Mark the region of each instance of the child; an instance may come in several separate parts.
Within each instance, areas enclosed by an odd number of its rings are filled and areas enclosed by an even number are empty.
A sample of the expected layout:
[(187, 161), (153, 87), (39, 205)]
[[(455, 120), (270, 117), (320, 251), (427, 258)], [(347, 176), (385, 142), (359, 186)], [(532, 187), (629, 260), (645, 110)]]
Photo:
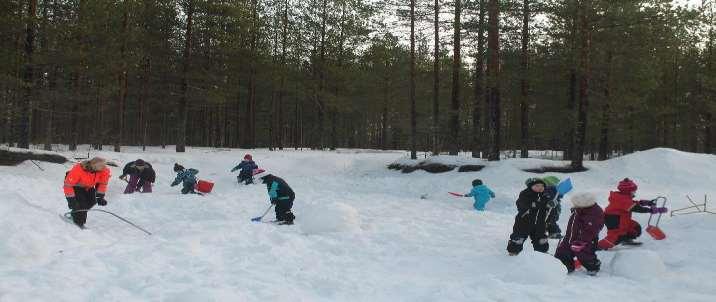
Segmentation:
[(546, 253), (549, 248), (548, 239), (546, 238), (545, 223), (548, 209), (547, 206), (548, 198), (544, 196), (545, 185), (544, 181), (538, 178), (529, 178), (525, 183), (527, 188), (521, 192), (516, 203), (518, 211), (513, 228), (513, 232), (510, 236), (507, 248), (509, 255), (513, 256), (518, 254), (522, 251), (524, 242), (529, 236), (535, 251)]
[(73, 221), (78, 227), (83, 228), (87, 218), (87, 211), (97, 204), (101, 206), (106, 206), (107, 202), (105, 196), (111, 173), (104, 158), (95, 157), (90, 160), (84, 161), (73, 166), (71, 170), (66, 173), (64, 183), (63, 190), (68, 203), (68, 208), (72, 210), (71, 215)]
[(486, 203), (492, 198), (496, 197), (495, 196), (494, 192), (487, 187), (480, 179), (476, 179), (471, 182), (473, 187), (470, 193), (463, 195), (466, 197), (474, 197), (474, 203), (473, 205), (476, 210), (480, 211), (484, 211)]
[(558, 239), (562, 238), (561, 230), (558, 224), (559, 217), (561, 213), (561, 200), (563, 196), (558, 194), (557, 190), (557, 186), (560, 182), (559, 178), (555, 176), (549, 176), (542, 178), (546, 185), (545, 191), (545, 195), (548, 199), (550, 209), (548, 209), (547, 225), (546, 226), (548, 234), (548, 238), (554, 239)]
[(198, 170), (190, 168), (191, 169), (186, 169), (182, 166), (176, 163), (174, 164), (174, 170), (177, 174), (175, 179), (171, 185), (172, 187), (182, 183), (183, 187), (181, 191), (182, 194), (187, 194), (191, 193), (196, 194), (198, 193), (194, 191), (197, 181), (196, 176), (199, 172)]
[(575, 270), (574, 257), (576, 257), (586, 269), (589, 275), (596, 275), (600, 268), (601, 263), (594, 252), (597, 248), (598, 235), (604, 225), (603, 210), (597, 203), (594, 194), (582, 193), (572, 197), (571, 201), (574, 207), (571, 209), (572, 214), (567, 225), (566, 235), (560, 243), (554, 256), (558, 259), (567, 267), (568, 273), (572, 273)]
[(235, 172), (235, 171), (240, 169), (239, 175), (237, 178), (239, 183), (243, 182), (247, 185), (253, 183), (253, 171), (259, 167), (256, 164), (252, 159), (252, 157), (250, 154), (246, 154), (242, 162), (232, 169), (231, 172)]
[(638, 188), (636, 184), (627, 177), (618, 183), (617, 191), (610, 192), (609, 203), (604, 212), (604, 217), (605, 225), (608, 229), (607, 236), (598, 243), (600, 249), (606, 250), (610, 249), (619, 244), (632, 245), (640, 245), (641, 243), (633, 240), (641, 235), (641, 227), (636, 221), (632, 220), (632, 212), (657, 214), (668, 212), (667, 208), (663, 207), (656, 207), (655, 201), (651, 200), (634, 200), (633, 198)]
[[(124, 192), (126, 194), (130, 194), (136, 191), (141, 191), (143, 193), (152, 193), (152, 185), (155, 181), (156, 174), (151, 165), (141, 159), (136, 160), (126, 164), (123, 170), (123, 174), (119, 178), (128, 182)], [(129, 180), (125, 179), (129, 175)]]
[(271, 203), (275, 206), (276, 221), (280, 224), (292, 225), (295, 217), (291, 210), (295, 198), (295, 194), (289, 185), (281, 178), (265, 172), (256, 175), (261, 179), (262, 183), (266, 184)]

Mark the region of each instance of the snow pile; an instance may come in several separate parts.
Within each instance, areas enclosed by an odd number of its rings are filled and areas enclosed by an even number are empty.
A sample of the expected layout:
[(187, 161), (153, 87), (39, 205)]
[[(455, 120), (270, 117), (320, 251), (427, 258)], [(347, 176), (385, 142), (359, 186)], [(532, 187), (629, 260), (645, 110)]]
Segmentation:
[(355, 232), (360, 231), (360, 219), (358, 211), (354, 208), (344, 203), (337, 203), (332, 203), (306, 206), (301, 209), (300, 216), (300, 227), (303, 233), (308, 234), (315, 234), (335, 232)]
[(527, 242), (526, 248), (523, 252), (516, 256), (496, 256), (492, 259), (488, 258), (490, 260), (488, 264), (491, 272), (497, 272), (496, 276), (504, 282), (511, 283), (538, 285), (559, 285), (566, 279), (566, 269), (559, 260), (548, 254), (533, 251), (529, 249), (529, 242)]
[(666, 267), (660, 255), (653, 251), (641, 249), (635, 249), (631, 250), (624, 250), (616, 252), (610, 264), (613, 275), (619, 276), (631, 279), (644, 280), (649, 280), (658, 279), (664, 276), (667, 271)]

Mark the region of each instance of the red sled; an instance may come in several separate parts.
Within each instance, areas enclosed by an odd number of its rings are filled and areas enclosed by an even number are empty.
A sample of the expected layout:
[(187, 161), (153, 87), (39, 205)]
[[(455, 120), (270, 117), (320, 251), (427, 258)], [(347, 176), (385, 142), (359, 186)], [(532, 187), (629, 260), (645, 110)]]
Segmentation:
[(196, 185), (196, 190), (202, 193), (209, 193), (212, 191), (214, 184), (213, 182), (203, 180), (199, 180)]
[(252, 171), (252, 176), (254, 176), (258, 174), (262, 173), (266, 171), (265, 169), (257, 168)]

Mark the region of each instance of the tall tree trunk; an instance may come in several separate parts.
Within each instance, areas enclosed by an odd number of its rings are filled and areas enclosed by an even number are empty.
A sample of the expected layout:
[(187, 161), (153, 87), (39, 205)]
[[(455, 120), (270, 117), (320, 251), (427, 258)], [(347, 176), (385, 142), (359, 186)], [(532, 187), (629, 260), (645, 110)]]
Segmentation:
[(455, 0), (453, 46), (452, 92), (450, 114), (450, 155), (457, 155), (460, 147), (459, 142), (460, 122), (459, 118), (460, 100), (460, 87), (461, 85), (459, 75), (460, 77), (461, 61), (461, 39), (460, 35), (461, 29), (461, 19), (460, 21), (462, 6), (461, 0)]
[(281, 81), (278, 100), (278, 129), (277, 146), (279, 150), (283, 150), (284, 138), (284, 133), (285, 129), (284, 120), (283, 100), (286, 93), (286, 80), (288, 69), (286, 62), (287, 43), (288, 35), (288, 9), (289, 5), (288, 0), (284, 0), (284, 9), (282, 19), (282, 30), (281, 53)]
[(319, 84), (317, 96), (318, 122), (318, 129), (317, 134), (318, 138), (317, 143), (317, 149), (321, 150), (325, 147), (323, 135), (324, 133), (324, 123), (326, 107), (324, 97), (324, 96), (326, 65), (326, 35), (327, 27), (326, 29), (327, 19), (327, 0), (322, 1), (321, 25), (320, 32), (321, 36), (320, 41), (320, 59), (318, 72), (319, 72)]
[(410, 41), (410, 88), (409, 94), (411, 106), (410, 113), (411, 137), (411, 159), (417, 159), (417, 149), (416, 142), (417, 138), (416, 111), (415, 88), (415, 0), (410, 0), (410, 20), (411, 24)]
[(256, 138), (256, 67), (255, 62), (258, 57), (257, 55), (258, 33), (258, 0), (251, 0), (251, 22), (250, 45), (250, 54), (251, 58), (249, 64), (248, 93), (246, 124), (246, 141), (245, 148), (254, 148), (256, 143), (255, 136)]
[(432, 146), (432, 151), (433, 155), (438, 155), (440, 151), (439, 147), (440, 127), (439, 105), (440, 77), (440, 41), (439, 32), (440, 34), (439, 19), (440, 7), (439, 0), (434, 0), (434, 51), (433, 74), (433, 105)]
[(33, 60), (36, 20), (37, 0), (28, 0), (27, 15), (26, 32), (24, 50), (25, 59), (23, 67), (23, 100), (20, 107), (19, 125), (18, 129), (19, 133), (18, 147), (21, 148), (29, 149), (30, 139), (30, 127), (32, 119), (32, 97), (34, 86), (34, 71)]
[(611, 88), (611, 67), (613, 56), (612, 50), (610, 50), (607, 51), (606, 68), (606, 72), (604, 86), (604, 101), (602, 108), (602, 112), (599, 147), (598, 156), (598, 160), (602, 161), (608, 159), (610, 150), (609, 143), (610, 110), (611, 94), (610, 90)]
[(500, 57), (499, 34), (499, 0), (489, 0), (488, 7), (488, 63), (487, 67), (488, 75), (488, 85), (489, 109), (490, 115), (489, 119), (491, 135), (491, 142), (488, 154), (488, 160), (495, 161), (500, 159), (501, 137), (501, 119), (500, 96)]
[(485, 76), (484, 71), (484, 61), (485, 51), (484, 46), (485, 4), (485, 0), (479, 0), (478, 35), (477, 48), (478, 48), (475, 60), (475, 71), (474, 94), (472, 118), (472, 158), (479, 158), (481, 153), (480, 143), (482, 134), (481, 104), (485, 94), (484, 85), (484, 80)]
[(580, 39), (581, 41), (579, 59), (579, 103), (577, 120), (575, 132), (575, 145), (573, 157), (571, 164), (572, 169), (584, 169), (583, 164), (584, 150), (586, 142), (587, 117), (589, 101), (588, 99), (589, 93), (588, 89), (591, 73), (590, 59), (589, 59), (591, 47), (592, 31), (590, 21), (592, 5), (591, 0), (583, 0), (581, 4), (580, 13)]
[(181, 95), (179, 107), (180, 121), (177, 137), (176, 152), (185, 152), (185, 147), (187, 139), (188, 114), (189, 110), (188, 83), (188, 74), (190, 66), (192, 53), (192, 41), (194, 6), (194, 0), (188, 0), (188, 4), (186, 12), (187, 16), (187, 21), (185, 35), (185, 42), (183, 54), (182, 71), (180, 90), (180, 95)]
[(144, 71), (142, 85), (142, 92), (139, 99), (139, 117), (138, 128), (141, 132), (141, 138), (142, 150), (146, 152), (147, 139), (148, 123), (146, 119), (146, 105), (148, 97), (148, 92), (151, 81), (150, 75), (151, 73), (151, 59), (148, 55), (144, 61)]
[(121, 69), (118, 78), (119, 83), (118, 102), (118, 122), (117, 136), (115, 139), (114, 152), (120, 152), (124, 134), (125, 112), (125, 107), (127, 95), (128, 84), (127, 73), (126, 51), (128, 30), (128, 10), (129, 10), (127, 1), (125, 0), (123, 4), (122, 25), (122, 40), (120, 48), (120, 61)]
[(529, 60), (528, 43), (529, 45), (529, 35), (530, 5), (529, 0), (523, 0), (523, 7), (522, 41), (521, 56), (521, 100), (520, 104), (521, 120), (520, 153), (520, 158), (527, 158), (529, 150), (529, 88), (528, 84)]

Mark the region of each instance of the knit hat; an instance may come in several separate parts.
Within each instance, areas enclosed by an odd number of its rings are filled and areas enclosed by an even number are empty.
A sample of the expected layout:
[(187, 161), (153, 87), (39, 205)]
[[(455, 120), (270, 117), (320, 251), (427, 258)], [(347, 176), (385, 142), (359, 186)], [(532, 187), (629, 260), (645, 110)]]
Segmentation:
[(181, 165), (180, 165), (177, 163), (175, 163), (173, 169), (175, 172), (179, 172), (184, 170), (185, 168)]
[(558, 177), (554, 176), (549, 176), (542, 178), (542, 179), (547, 186), (555, 186), (559, 184), (560, 180)]
[(623, 180), (619, 182), (617, 188), (619, 192), (626, 194), (631, 194), (637, 191), (638, 187), (633, 181), (628, 178), (624, 178)]
[(246, 160), (250, 160), (248, 161), (252, 160), (252, 155), (248, 154), (246, 154), (243, 159)]
[(574, 206), (574, 208), (585, 208), (593, 206), (596, 202), (596, 197), (594, 194), (590, 193), (582, 192), (583, 193), (578, 193), (573, 195), (570, 200)]
[(142, 159), (138, 159), (134, 162), (135, 166), (143, 166), (145, 165), (145, 161), (142, 160)]
[(476, 179), (472, 181), (472, 185), (473, 187), (481, 185), (483, 185), (483, 181), (480, 179)]
[(542, 179), (538, 178), (529, 178), (525, 181), (525, 185), (529, 188), (535, 185), (536, 184), (540, 184), (545, 185), (545, 183)]

